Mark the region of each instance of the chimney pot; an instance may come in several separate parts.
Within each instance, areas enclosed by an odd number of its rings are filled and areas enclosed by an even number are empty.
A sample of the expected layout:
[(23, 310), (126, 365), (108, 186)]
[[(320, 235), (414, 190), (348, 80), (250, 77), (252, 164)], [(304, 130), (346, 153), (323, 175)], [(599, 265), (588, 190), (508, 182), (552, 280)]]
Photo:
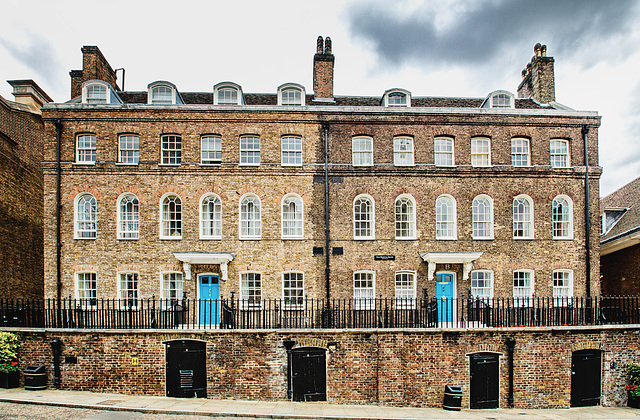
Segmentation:
[(325, 41), (324, 53), (327, 54), (331, 54), (332, 52), (332, 42), (330, 37), (327, 37)]
[(323, 48), (324, 42), (322, 36), (318, 36), (317, 41), (317, 54), (322, 54), (323, 52)]

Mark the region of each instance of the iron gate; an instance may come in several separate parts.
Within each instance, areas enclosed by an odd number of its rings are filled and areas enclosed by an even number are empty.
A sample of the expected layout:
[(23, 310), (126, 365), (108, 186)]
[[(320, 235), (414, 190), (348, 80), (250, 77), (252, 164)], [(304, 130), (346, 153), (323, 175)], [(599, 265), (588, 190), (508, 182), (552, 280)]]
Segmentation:
[(172, 340), (164, 343), (166, 346), (166, 397), (206, 397), (206, 342), (193, 340)]
[(294, 401), (326, 401), (326, 349), (313, 347), (293, 348), (291, 355), (291, 377), (292, 395)]
[(470, 409), (486, 409), (499, 407), (499, 354), (493, 353), (483, 352), (470, 355)]
[(592, 406), (600, 405), (601, 387), (602, 355), (601, 350), (589, 349), (585, 350), (576, 351), (572, 353), (571, 386), (571, 407)]

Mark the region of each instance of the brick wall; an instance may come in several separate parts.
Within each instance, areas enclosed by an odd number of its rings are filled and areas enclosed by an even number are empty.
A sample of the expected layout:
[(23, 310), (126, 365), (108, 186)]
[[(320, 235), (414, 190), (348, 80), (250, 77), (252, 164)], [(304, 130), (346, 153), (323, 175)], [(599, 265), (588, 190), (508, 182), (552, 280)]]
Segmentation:
[(602, 291), (603, 295), (633, 296), (640, 296), (640, 243), (630, 247), (602, 256), (600, 260), (602, 280)]
[[(52, 384), (52, 358), (50, 343), (54, 337), (63, 341), (62, 389), (133, 394), (165, 395), (165, 351), (163, 341), (178, 339), (206, 340), (207, 393), (209, 398), (229, 398), (263, 400), (286, 400), (286, 356), (283, 340), (290, 338), (297, 342), (311, 341), (327, 344), (327, 385), (328, 401), (337, 403), (378, 404), (406, 406), (442, 406), (444, 385), (463, 385), (462, 407), (469, 407), (469, 355), (478, 352), (490, 352), (499, 354), (499, 383), (500, 407), (508, 407), (508, 366), (506, 338), (514, 338), (516, 342), (514, 353), (514, 399), (516, 408), (569, 407), (571, 392), (571, 351), (586, 349), (602, 349), (602, 406), (614, 406), (626, 404), (625, 385), (627, 380), (626, 363), (640, 359), (640, 329), (627, 326), (594, 329), (576, 327), (572, 328), (505, 330), (447, 330), (289, 331), (279, 332), (257, 331), (212, 331), (191, 333), (134, 331), (49, 331), (21, 330), (22, 342), (19, 359), (21, 364), (42, 364), (46, 366)], [(77, 356), (77, 364), (64, 363), (64, 356)], [(133, 364), (133, 358), (138, 358), (139, 364)]]
[(0, 96), (0, 250), (0, 264), (3, 268), (0, 277), (0, 297), (43, 297), (43, 177), (41, 164), (43, 153), (43, 123), (40, 115), (27, 106), (8, 101)]

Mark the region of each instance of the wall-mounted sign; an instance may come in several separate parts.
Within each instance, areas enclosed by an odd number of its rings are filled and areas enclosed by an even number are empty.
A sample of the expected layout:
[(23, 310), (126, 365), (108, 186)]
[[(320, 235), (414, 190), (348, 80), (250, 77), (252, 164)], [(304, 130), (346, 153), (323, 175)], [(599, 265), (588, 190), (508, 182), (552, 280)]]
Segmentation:
[(395, 260), (395, 255), (375, 255), (374, 258), (374, 260), (379, 260), (384, 261)]

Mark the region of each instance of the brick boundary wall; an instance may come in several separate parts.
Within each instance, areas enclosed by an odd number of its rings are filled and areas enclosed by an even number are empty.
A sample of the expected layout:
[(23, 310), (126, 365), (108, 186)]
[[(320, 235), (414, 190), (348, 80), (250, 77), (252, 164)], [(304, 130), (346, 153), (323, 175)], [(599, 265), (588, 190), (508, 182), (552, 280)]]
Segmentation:
[[(477, 330), (325, 330), (271, 331), (160, 331), (54, 330), (7, 328), (2, 330), (18, 332), (22, 338), (19, 360), (21, 365), (45, 365), (49, 376), (49, 387), (53, 384), (53, 362), (50, 344), (55, 337), (62, 340), (61, 389), (165, 396), (165, 341), (177, 339), (204, 340), (206, 344), (207, 393), (209, 398), (229, 398), (255, 400), (286, 400), (286, 357), (283, 339), (327, 347), (327, 400), (334, 403), (343, 403), (438, 407), (442, 405), (444, 385), (463, 385), (462, 407), (469, 407), (469, 355), (478, 352), (499, 353), (499, 378), (500, 408), (508, 408), (508, 358), (506, 338), (514, 338), (516, 342), (514, 353), (514, 399), (516, 408), (569, 408), (571, 393), (571, 351), (586, 349), (602, 349), (602, 406), (626, 405), (627, 362), (640, 360), (640, 326), (614, 326), (602, 328), (574, 327)], [(65, 356), (77, 356), (77, 364), (65, 363)]]

